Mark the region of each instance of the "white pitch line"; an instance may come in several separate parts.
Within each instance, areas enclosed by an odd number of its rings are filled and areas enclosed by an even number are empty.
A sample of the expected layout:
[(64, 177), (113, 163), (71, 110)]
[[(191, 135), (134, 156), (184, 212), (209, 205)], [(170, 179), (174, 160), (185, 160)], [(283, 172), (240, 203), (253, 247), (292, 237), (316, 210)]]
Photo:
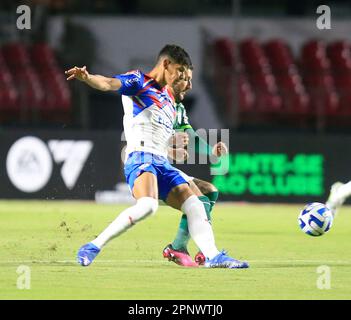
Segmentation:
[[(47, 263), (45, 264), (54, 263), (63, 263), (61, 264), (68, 263), (73, 263), (77, 264), (77, 260), (3, 260), (1, 261), (0, 262), (0, 266), (1, 264), (10, 263), (34, 263), (32, 264), (41, 263)], [(132, 263), (136, 262), (145, 263), (164, 263), (167, 261), (157, 260), (100, 260), (102, 259), (94, 261), (94, 264), (99, 263)]]
[[(345, 260), (248, 260), (249, 263), (268, 263), (275, 264), (284, 263), (288, 264), (288, 263), (292, 264), (299, 263), (309, 263), (313, 264), (316, 263), (320, 264), (321, 263), (326, 264), (330, 263), (331, 264), (350, 264), (351, 266), (351, 261)], [(0, 264), (20, 263), (18, 264), (30, 263), (34, 264), (39, 263), (48, 264), (61, 263), (59, 264), (72, 263), (77, 264), (76, 260), (1, 260)], [(165, 264), (169, 262), (165, 260), (141, 260), (137, 259), (131, 260), (100, 260), (102, 259), (94, 261), (94, 264), (115, 263), (132, 263), (136, 262), (141, 263)]]

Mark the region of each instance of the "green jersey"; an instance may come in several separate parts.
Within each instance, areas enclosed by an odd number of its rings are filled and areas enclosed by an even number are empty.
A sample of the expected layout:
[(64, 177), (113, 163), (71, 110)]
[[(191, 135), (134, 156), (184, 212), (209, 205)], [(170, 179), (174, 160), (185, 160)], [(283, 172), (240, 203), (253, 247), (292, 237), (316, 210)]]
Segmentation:
[(195, 151), (198, 153), (210, 155), (212, 149), (210, 145), (196, 133), (190, 124), (187, 116), (185, 106), (181, 103), (177, 103), (176, 106), (176, 117), (175, 121), (173, 125), (174, 130), (179, 131), (184, 131), (188, 133), (190, 140), (195, 142)]
[(177, 113), (175, 121), (173, 126), (174, 130), (179, 131), (183, 131), (187, 129), (192, 129), (192, 127), (189, 123), (189, 122), (185, 107), (184, 106), (182, 103), (178, 103), (177, 105), (176, 103), (176, 113)]

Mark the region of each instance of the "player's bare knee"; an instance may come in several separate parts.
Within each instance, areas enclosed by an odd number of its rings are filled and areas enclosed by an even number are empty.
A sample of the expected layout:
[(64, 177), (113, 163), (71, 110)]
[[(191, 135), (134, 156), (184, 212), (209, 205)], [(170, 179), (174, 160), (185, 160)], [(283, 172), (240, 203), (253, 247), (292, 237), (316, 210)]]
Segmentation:
[(212, 183), (198, 179), (195, 178), (193, 181), (203, 194), (211, 193), (216, 192), (218, 192), (218, 190)]
[(192, 192), (188, 184), (187, 183), (183, 183), (183, 184), (178, 185), (172, 188), (171, 193), (176, 196), (184, 195), (184, 194), (188, 193), (192, 194)]
[(213, 184), (209, 183), (208, 184), (208, 191), (205, 193), (211, 193), (218, 192), (218, 190)]
[(167, 197), (166, 202), (168, 205), (176, 209), (180, 209), (182, 205), (190, 196), (194, 195), (189, 186), (189, 185), (184, 183), (176, 186), (172, 188)]

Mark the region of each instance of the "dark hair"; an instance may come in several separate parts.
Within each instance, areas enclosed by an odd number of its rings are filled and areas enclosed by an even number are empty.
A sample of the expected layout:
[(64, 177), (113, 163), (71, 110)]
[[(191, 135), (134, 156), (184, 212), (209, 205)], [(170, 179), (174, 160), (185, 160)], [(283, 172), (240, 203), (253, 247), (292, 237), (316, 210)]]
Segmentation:
[(159, 61), (161, 57), (166, 56), (170, 58), (173, 62), (178, 64), (183, 65), (190, 69), (193, 69), (193, 66), (190, 57), (186, 51), (182, 48), (179, 46), (171, 44), (167, 44), (166, 46), (162, 48), (158, 56), (158, 61)]

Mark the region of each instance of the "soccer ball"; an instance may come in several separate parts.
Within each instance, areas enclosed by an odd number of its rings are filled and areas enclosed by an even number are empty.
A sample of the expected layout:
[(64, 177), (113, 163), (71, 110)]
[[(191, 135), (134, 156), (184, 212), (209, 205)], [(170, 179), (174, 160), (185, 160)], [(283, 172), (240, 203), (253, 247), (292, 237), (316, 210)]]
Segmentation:
[(320, 236), (327, 232), (331, 228), (333, 221), (333, 215), (330, 209), (324, 204), (316, 202), (314, 202), (306, 205), (299, 215), (298, 222), (300, 227), (303, 232), (309, 235), (314, 236)]

